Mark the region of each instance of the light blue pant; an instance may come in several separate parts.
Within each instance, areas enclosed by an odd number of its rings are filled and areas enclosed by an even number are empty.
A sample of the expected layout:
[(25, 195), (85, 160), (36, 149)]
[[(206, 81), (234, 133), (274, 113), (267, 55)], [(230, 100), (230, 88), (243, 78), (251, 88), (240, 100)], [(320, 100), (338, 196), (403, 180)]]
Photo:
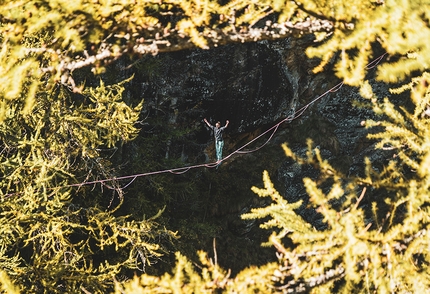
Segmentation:
[(224, 141), (220, 141), (216, 140), (215, 142), (216, 152), (217, 160), (221, 160), (222, 158), (222, 152), (224, 144)]

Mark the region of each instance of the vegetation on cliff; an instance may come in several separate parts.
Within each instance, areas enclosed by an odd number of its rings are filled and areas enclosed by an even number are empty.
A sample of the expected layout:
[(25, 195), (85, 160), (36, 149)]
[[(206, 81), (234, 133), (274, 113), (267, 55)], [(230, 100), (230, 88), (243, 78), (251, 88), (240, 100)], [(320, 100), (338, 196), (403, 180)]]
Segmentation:
[[(1, 287), (4, 292), (49, 293), (162, 293), (219, 292), (234, 293), (311, 292), (315, 293), (352, 292), (421, 292), (430, 288), (429, 265), (430, 130), (430, 78), (428, 74), (430, 4), (425, 0), (367, 1), (226, 1), (110, 1), (16, 0), (0, 2), (0, 140), (1, 144), (0, 161), (0, 245)], [(93, 77), (106, 72), (108, 65), (121, 57), (131, 57), (199, 47), (206, 49), (231, 42), (243, 42), (299, 36), (315, 33), (316, 43), (306, 54), (321, 60), (315, 71), (324, 70), (334, 60), (336, 74), (346, 83), (359, 87), (362, 96), (379, 119), (366, 121), (362, 124), (374, 130), (369, 137), (377, 141), (375, 148), (391, 151), (392, 155), (378, 172), (367, 158), (363, 174), (349, 177), (334, 169), (309, 142), (307, 157), (298, 157), (284, 144), (285, 155), (304, 165), (310, 165), (320, 170), (318, 179), (304, 179), (311, 206), (323, 216), (326, 227), (322, 230), (315, 229), (293, 212), (301, 203), (288, 203), (276, 190), (267, 172), (263, 176), (264, 188), (252, 188), (259, 196), (271, 198), (271, 204), (243, 215), (244, 219), (263, 218), (262, 228), (272, 232), (267, 244), (277, 253), (277, 261), (244, 269), (234, 276), (218, 265), (217, 260), (200, 251), (200, 265), (196, 266), (178, 252), (176, 264), (172, 271), (159, 276), (149, 274), (147, 269), (170, 247), (177, 234), (157, 222), (162, 210), (151, 215), (124, 207), (124, 182), (116, 179), (119, 167), (112, 164), (110, 155), (122, 144), (134, 140), (137, 134), (142, 101), (132, 104), (123, 96), (124, 82), (109, 84), (102, 79), (95, 85)], [(392, 93), (410, 93), (410, 101), (396, 106), (386, 98), (375, 96), (369, 83), (365, 82), (367, 66), (374, 56), (374, 47), (382, 48), (387, 54), (386, 62), (378, 66), (377, 78), (386, 83), (405, 83), (392, 89)], [(365, 197), (371, 204), (371, 210), (360, 205)], [(103, 189), (92, 189), (99, 184)]]

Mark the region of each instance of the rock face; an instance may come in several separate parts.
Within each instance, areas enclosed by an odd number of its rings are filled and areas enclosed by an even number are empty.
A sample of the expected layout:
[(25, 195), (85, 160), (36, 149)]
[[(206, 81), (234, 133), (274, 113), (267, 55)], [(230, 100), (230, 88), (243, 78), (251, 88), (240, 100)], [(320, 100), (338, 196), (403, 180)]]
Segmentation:
[[(228, 141), (236, 147), (246, 137), (250, 139), (263, 129), (284, 118), (296, 108), (329, 87), (333, 81), (326, 81), (322, 74), (318, 76), (309, 73), (316, 62), (308, 59), (303, 52), (314, 40), (310, 37), (300, 39), (288, 39), (276, 42), (264, 42), (225, 46), (208, 50), (185, 51), (145, 58), (132, 67), (128, 75), (135, 74), (133, 81), (134, 96), (145, 98), (145, 116), (162, 115), (173, 127), (191, 127), (195, 131), (187, 137), (199, 143), (207, 143), (210, 139), (210, 133), (201, 122), (206, 117), (212, 124), (219, 120), (223, 125), (226, 119), (230, 120), (228, 134), (234, 141)], [(187, 154), (187, 158), (193, 158), (193, 154)]]
[[(225, 139), (224, 155), (228, 155), (257, 137), (269, 128), (326, 92), (340, 82), (329, 69), (315, 76), (311, 70), (318, 62), (307, 58), (304, 52), (314, 42), (310, 36), (302, 39), (289, 39), (273, 42), (263, 42), (225, 46), (209, 50), (198, 50), (168, 54), (144, 58), (131, 67), (125, 75), (135, 74), (130, 91), (132, 96), (145, 99), (143, 136), (147, 136), (154, 127), (150, 119), (160, 116), (170, 129), (187, 130), (179, 137), (166, 139), (164, 157), (180, 158), (183, 167), (214, 161), (213, 139), (209, 130), (202, 121), (205, 117), (211, 122), (231, 120)], [(269, 256), (260, 249), (259, 243), (266, 241), (267, 234), (258, 229), (258, 222), (242, 221), (239, 216), (251, 208), (268, 204), (250, 191), (250, 186), (262, 186), (261, 177), (263, 170), (268, 170), (277, 189), (290, 202), (304, 200), (303, 208), (298, 211), (301, 215), (319, 229), (325, 228), (322, 220), (312, 207), (306, 207), (308, 199), (301, 180), (305, 177), (315, 178), (318, 171), (297, 164), (286, 158), (279, 144), (287, 142), (297, 154), (305, 156), (306, 148), (306, 138), (311, 138), (321, 151), (322, 155), (347, 176), (360, 173), (363, 165), (363, 156), (368, 156), (379, 162), (384, 160), (386, 154), (375, 152), (371, 147), (373, 143), (366, 139), (367, 130), (361, 126), (361, 121), (370, 118), (372, 114), (369, 110), (353, 107), (353, 100), (361, 100), (357, 89), (344, 86), (337, 91), (328, 93), (307, 107), (305, 112), (290, 123), (283, 123), (270, 138), (271, 132), (243, 150), (251, 151), (232, 156), (217, 169), (205, 169), (184, 174), (178, 181), (195, 182), (194, 191), (171, 201), (167, 210), (170, 226), (179, 229), (188, 225), (189, 233), (183, 233), (183, 247), (189, 246), (191, 251), (201, 249), (212, 252), (212, 238), (217, 238), (219, 261), (224, 267), (239, 270), (249, 264), (248, 259), (262, 263), (274, 258), (272, 250)], [(382, 85), (376, 85), (376, 94), (382, 97), (387, 96), (387, 89)], [(247, 247), (256, 255), (241, 252)], [(196, 228), (195, 223), (205, 223), (203, 227)], [(159, 131), (160, 141), (164, 137)]]
[[(147, 108), (170, 110), (172, 122), (190, 119), (194, 119), (200, 122), (203, 116), (212, 121), (230, 119), (232, 123), (232, 133), (239, 133), (251, 130), (263, 125), (269, 124), (286, 115), (301, 93), (307, 89), (310, 79), (307, 73), (311, 66), (304, 54), (304, 45), (312, 40), (299, 40), (293, 41), (289, 39), (276, 43), (263, 42), (247, 44), (225, 46), (208, 50), (199, 50), (155, 56), (149, 64), (138, 67), (138, 72), (133, 82), (141, 84), (140, 92), (145, 99)], [(175, 114), (175, 110), (179, 112), (179, 117)]]

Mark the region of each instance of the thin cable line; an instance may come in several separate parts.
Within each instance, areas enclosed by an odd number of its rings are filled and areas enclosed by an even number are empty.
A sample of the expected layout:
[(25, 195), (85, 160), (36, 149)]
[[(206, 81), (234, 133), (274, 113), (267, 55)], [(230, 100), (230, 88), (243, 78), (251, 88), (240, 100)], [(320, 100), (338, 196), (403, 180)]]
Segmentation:
[[(71, 187), (79, 187), (90, 185), (100, 184), (104, 186), (109, 187), (106, 183), (116, 181), (131, 179), (131, 181), (121, 188), (118, 189), (124, 189), (131, 185), (137, 178), (153, 175), (169, 173), (180, 175), (185, 173), (192, 169), (205, 167), (210, 168), (218, 167), (221, 163), (235, 154), (244, 154), (254, 152), (262, 148), (271, 140), (281, 124), (285, 122), (291, 122), (304, 114), (308, 107), (323, 97), (331, 93), (338, 91), (344, 84), (344, 82), (340, 82), (302, 107), (285, 118), (241, 147), (237, 149), (221, 160), (213, 163), (206, 163), (177, 168), (154, 171), (123, 176), (97, 180), (83, 182), (50, 188), (50, 190)], [(272, 132), (269, 138), (265, 143), (253, 150), (241, 150), (243, 149), (271, 131)], [(372, 69), (378, 65), (387, 53), (386, 52), (368, 64), (364, 69)], [(17, 192), (15, 193), (6, 194), (3, 196), (7, 198), (19, 194), (23, 192)]]
[(189, 168), (185, 169), (184, 171), (178, 172), (174, 172), (170, 170), (169, 172), (173, 174), (180, 175), (178, 174), (182, 174), (187, 172), (191, 169)]
[[(88, 185), (100, 183), (101, 184), (112, 181), (116, 181), (134, 178), (160, 174), (167, 173), (178, 174), (182, 174), (189, 171), (191, 169), (204, 167), (211, 168), (217, 167), (220, 163), (226, 160), (232, 156), (237, 153), (244, 154), (253, 152), (261, 148), (269, 142), (281, 124), (287, 121), (292, 121), (303, 114), (304, 111), (312, 104), (323, 97), (331, 93), (335, 92), (339, 90), (343, 84), (343, 81), (328, 90), (311, 101), (294, 113), (276, 124), (241, 147), (237, 149), (221, 160), (214, 163), (193, 165), (191, 166), (169, 169), (155, 171), (137, 174), (98, 180), (91, 181), (69, 185), (63, 187), (70, 187)], [(270, 138), (261, 146), (255, 150), (245, 151), (241, 151), (242, 149), (251, 144), (265, 135), (270, 132), (272, 131)], [(299, 115), (294, 115), (299, 112)]]
[(130, 185), (135, 181), (137, 177), (134, 177), (130, 182), (120, 189), (125, 189), (126, 188)]
[[(279, 126), (278, 124), (277, 124), (269, 138), (265, 143), (253, 150), (240, 151), (240, 149), (236, 150), (236, 153), (241, 154), (249, 153), (254, 152), (260, 149), (266, 145), (272, 138), (276, 132)], [(245, 145), (241, 147), (244, 148), (245, 146)], [(272, 127), (271, 129), (273, 129)]]

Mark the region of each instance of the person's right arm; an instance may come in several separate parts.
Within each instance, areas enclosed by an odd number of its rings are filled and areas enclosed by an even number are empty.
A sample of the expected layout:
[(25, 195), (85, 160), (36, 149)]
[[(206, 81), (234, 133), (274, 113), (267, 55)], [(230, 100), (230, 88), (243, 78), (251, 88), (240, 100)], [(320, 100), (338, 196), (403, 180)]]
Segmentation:
[(211, 128), (212, 128), (212, 125), (208, 122), (206, 118), (204, 118), (204, 122)]

